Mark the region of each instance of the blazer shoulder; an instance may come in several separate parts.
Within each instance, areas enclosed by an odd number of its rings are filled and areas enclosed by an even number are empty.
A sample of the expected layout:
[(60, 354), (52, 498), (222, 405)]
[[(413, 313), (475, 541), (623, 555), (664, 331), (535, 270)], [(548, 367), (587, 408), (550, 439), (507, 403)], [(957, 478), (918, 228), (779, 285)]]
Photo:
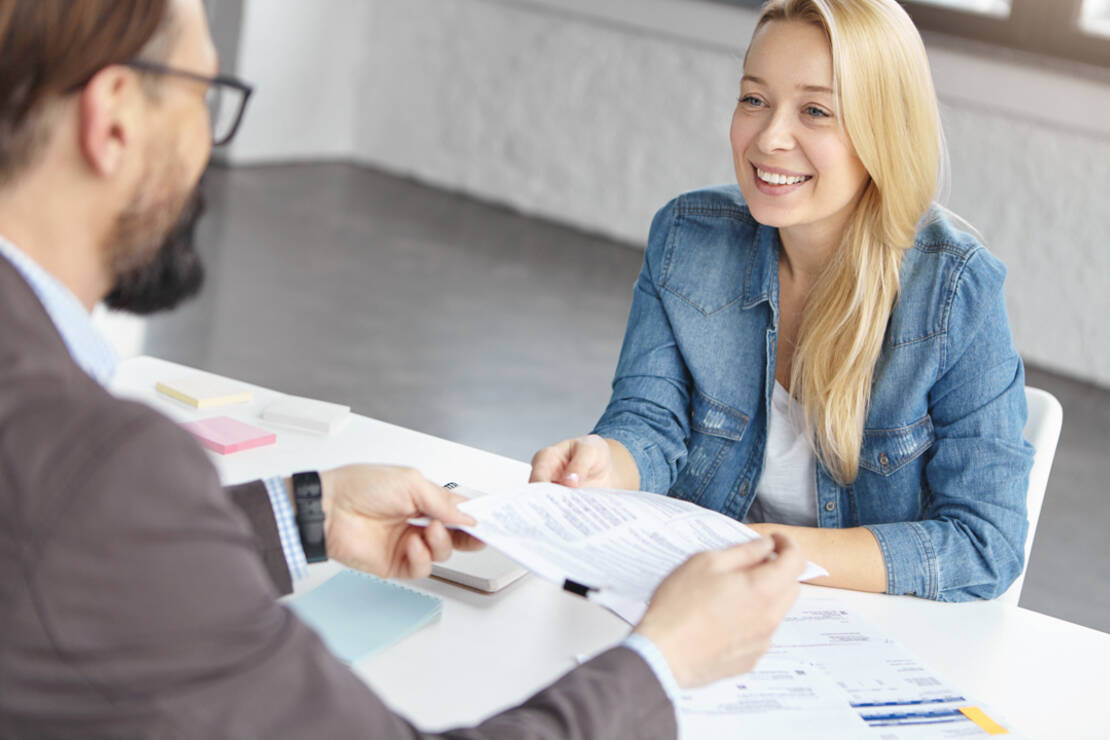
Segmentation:
[(0, 398), (0, 454), (9, 484), (7, 494), (19, 500), (14, 502), (28, 517), (28, 521), (46, 526), (70, 497), (94, 495), (98, 482), (125, 485), (127, 481), (149, 476), (155, 469), (167, 488), (219, 486), (215, 472), (200, 446), (178, 425), (141, 403), (115, 398), (89, 378), (62, 374), (23, 381), (5, 388)]

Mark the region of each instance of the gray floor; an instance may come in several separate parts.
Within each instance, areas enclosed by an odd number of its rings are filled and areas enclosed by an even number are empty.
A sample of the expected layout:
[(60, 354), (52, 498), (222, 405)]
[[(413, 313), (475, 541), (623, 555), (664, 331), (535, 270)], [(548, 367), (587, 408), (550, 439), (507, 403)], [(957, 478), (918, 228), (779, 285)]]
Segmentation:
[[(178, 312), (150, 322), (146, 352), (297, 394), (349, 403), (357, 412), (524, 460), (543, 444), (587, 431), (605, 404), (641, 253), (637, 249), (349, 164), (321, 164), (210, 171), (206, 183), (211, 207), (200, 236), (211, 274), (203, 298)], [(1054, 393), (1064, 406), (1064, 428), (1034, 546), (1022, 606), (1110, 632), (1110, 445), (1110, 392), (1031, 368), (1028, 382)]]

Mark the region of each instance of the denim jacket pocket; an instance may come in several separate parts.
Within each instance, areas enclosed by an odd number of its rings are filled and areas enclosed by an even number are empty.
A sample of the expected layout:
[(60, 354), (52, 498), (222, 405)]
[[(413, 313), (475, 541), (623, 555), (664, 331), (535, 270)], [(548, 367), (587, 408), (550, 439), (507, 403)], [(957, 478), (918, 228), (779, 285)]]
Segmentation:
[(934, 427), (930, 416), (926, 415), (910, 425), (891, 429), (868, 428), (864, 430), (860, 461), (861, 467), (883, 476), (890, 476), (914, 460), (931, 447), (935, 440)]
[(709, 398), (694, 388), (691, 404), (691, 432), (687, 447), (686, 463), (671, 489), (670, 495), (697, 503), (716, 474), (726, 454), (743, 436), (750, 420), (749, 416)]
[(735, 441), (741, 440), (751, 417), (743, 413), (708, 397), (695, 387), (691, 401), (691, 427), (694, 431)]
[(757, 229), (755, 221), (746, 213), (733, 208), (716, 208), (702, 209), (686, 207), (676, 217), (673, 241), (667, 253), (665, 267), (658, 287), (668, 291), (704, 315), (712, 315), (740, 301), (744, 293), (752, 253), (739, 245), (750, 244)]

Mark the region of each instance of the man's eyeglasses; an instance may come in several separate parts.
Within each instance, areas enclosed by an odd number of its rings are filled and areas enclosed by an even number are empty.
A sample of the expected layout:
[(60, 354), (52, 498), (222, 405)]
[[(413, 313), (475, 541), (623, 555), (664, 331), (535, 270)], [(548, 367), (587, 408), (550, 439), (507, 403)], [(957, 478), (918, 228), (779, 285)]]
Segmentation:
[(239, 79), (228, 76), (219, 76), (211, 77), (175, 68), (155, 62), (143, 60), (130, 60), (125, 65), (144, 72), (180, 77), (199, 82), (207, 85), (205, 96), (211, 124), (213, 146), (221, 146), (227, 144), (234, 136), (242, 120), (247, 102), (253, 91), (252, 87)]

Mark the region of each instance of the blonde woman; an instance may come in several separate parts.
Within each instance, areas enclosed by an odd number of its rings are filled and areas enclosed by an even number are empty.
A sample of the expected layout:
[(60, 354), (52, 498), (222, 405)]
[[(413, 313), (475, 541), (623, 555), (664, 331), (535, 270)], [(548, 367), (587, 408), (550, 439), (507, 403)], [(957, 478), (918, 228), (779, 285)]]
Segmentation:
[(653, 221), (609, 404), (592, 434), (544, 448), (533, 459), (532, 480), (663, 492), (753, 523), (757, 531), (787, 533), (830, 572), (825, 585), (946, 600), (996, 597), (1021, 573), (1026, 530), (1025, 493), (1033, 450), (1021, 437), (1026, 417), (1023, 365), (1012, 343), (1003, 297), (1004, 267), (973, 236), (958, 229), (934, 202), (943, 150), (937, 104), (923, 44), (911, 21), (894, 0), (775, 0), (765, 5), (747, 53), (730, 135), (738, 185), (691, 191), (663, 206)]

